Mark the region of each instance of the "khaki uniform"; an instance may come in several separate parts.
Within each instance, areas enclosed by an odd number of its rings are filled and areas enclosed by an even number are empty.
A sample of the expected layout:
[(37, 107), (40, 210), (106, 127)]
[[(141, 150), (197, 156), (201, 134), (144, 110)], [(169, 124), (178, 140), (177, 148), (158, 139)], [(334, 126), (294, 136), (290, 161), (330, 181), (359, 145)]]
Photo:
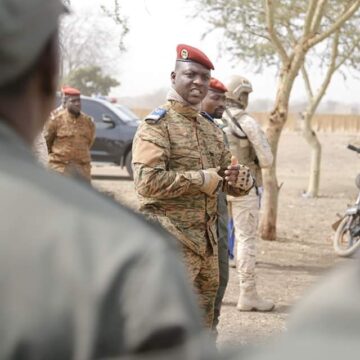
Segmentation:
[(64, 111), (65, 109), (66, 108), (62, 105), (59, 106), (53, 110), (50, 114), (50, 119), (54, 119), (56, 116), (60, 114), (60, 112)]
[[(244, 290), (248, 287), (254, 287), (255, 281), (256, 244), (260, 202), (259, 191), (261, 190), (262, 180), (261, 169), (271, 167), (273, 159), (271, 149), (265, 135), (257, 121), (241, 109), (234, 107), (230, 107), (224, 114), (224, 119), (227, 125), (224, 129), (227, 136), (231, 152), (238, 158), (239, 162), (249, 167), (252, 174), (256, 182), (256, 187), (252, 189), (246, 197), (241, 198), (228, 197), (228, 201), (232, 201), (232, 212), (235, 230), (236, 248), (236, 261), (240, 279)], [(240, 126), (235, 125), (236, 121)]]
[(77, 118), (65, 109), (52, 116), (46, 125), (45, 132), (45, 136), (49, 152), (49, 167), (54, 170), (63, 174), (72, 175), (79, 175), (89, 181), (91, 180), (91, 159), (90, 150), (95, 138), (95, 127), (91, 118), (82, 113)]
[[(200, 191), (202, 180), (200, 170), (220, 166), (222, 175), (231, 161), (231, 153), (225, 148), (222, 131), (214, 124), (205, 119), (195, 110), (176, 101), (170, 101), (161, 107), (167, 111), (163, 117), (156, 120), (146, 119), (139, 127), (133, 142), (133, 158), (135, 186), (139, 196), (141, 211), (156, 219), (181, 242), (188, 267), (189, 274), (199, 294), (200, 306), (205, 312), (205, 321), (207, 326), (211, 327), (213, 318), (214, 302), (218, 286), (217, 214), (217, 195), (209, 196)], [(241, 190), (224, 184), (223, 190), (234, 196), (238, 196), (246, 194)]]

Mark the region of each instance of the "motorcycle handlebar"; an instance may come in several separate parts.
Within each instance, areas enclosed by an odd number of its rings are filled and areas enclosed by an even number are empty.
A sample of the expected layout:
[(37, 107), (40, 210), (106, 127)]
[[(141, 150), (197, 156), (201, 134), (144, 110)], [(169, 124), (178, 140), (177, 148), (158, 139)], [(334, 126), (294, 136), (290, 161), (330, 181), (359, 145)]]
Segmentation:
[(357, 147), (353, 145), (349, 144), (348, 144), (347, 148), (358, 153), (360, 153), (360, 148)]

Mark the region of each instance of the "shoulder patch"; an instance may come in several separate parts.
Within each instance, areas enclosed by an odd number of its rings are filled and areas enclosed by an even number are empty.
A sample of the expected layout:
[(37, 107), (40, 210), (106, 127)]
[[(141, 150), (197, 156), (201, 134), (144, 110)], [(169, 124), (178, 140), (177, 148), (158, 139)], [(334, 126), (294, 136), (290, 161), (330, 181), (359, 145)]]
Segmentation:
[(166, 109), (160, 108), (156, 108), (154, 111), (145, 117), (145, 121), (149, 124), (157, 124), (161, 118), (162, 118), (166, 115), (167, 111)]

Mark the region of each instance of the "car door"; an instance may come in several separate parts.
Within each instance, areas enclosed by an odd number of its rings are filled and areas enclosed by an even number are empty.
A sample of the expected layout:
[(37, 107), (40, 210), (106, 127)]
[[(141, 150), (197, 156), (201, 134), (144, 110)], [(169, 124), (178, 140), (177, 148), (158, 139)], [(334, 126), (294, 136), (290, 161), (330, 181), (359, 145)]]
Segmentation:
[(120, 163), (122, 157), (125, 151), (126, 141), (124, 141), (124, 123), (111, 109), (111, 104), (108, 105), (107, 103), (100, 100), (88, 98), (82, 100), (83, 111), (93, 118), (96, 126), (96, 137), (93, 145), (91, 149), (92, 159), (96, 161), (106, 161)]
[[(108, 141), (112, 138), (111, 133), (113, 133), (116, 126), (116, 121), (113, 120), (114, 116), (115, 115), (111, 114), (105, 105), (95, 99), (82, 99), (82, 109), (84, 113), (92, 117), (94, 121), (96, 129), (96, 135), (94, 143), (91, 150), (92, 159), (98, 161), (114, 161), (113, 154), (111, 150), (112, 146), (109, 146)], [(106, 116), (108, 120), (112, 119), (112, 121), (106, 122), (104, 120)]]

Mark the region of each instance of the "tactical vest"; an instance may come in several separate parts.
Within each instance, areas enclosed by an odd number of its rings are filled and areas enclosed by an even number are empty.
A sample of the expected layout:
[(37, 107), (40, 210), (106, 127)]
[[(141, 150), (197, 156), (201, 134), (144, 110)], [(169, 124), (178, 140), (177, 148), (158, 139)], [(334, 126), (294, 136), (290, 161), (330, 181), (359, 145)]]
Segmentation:
[(241, 124), (241, 119), (244, 115), (248, 115), (246, 112), (240, 109), (232, 108), (228, 108), (224, 114), (223, 118), (227, 124), (223, 129), (227, 137), (230, 150), (233, 155), (237, 158), (239, 163), (245, 165), (250, 168), (251, 175), (255, 178), (257, 187), (262, 186), (262, 176), (261, 169), (259, 165), (255, 150), (248, 138)]

